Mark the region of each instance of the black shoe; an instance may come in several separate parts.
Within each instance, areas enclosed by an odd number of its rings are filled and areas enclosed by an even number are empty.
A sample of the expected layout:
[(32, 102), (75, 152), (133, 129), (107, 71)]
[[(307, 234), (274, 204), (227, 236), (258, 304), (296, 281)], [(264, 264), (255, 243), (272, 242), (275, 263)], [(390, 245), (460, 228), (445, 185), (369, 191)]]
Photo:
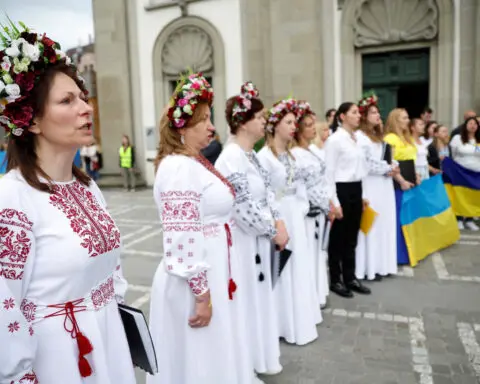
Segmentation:
[(340, 296), (346, 298), (351, 298), (353, 297), (353, 293), (344, 285), (340, 282), (333, 284), (330, 286), (330, 290)]
[(329, 307), (329, 300), (327, 296), (325, 304), (321, 305), (320, 308), (322, 310), (323, 310)]
[(359, 280), (355, 279), (350, 282), (346, 284), (346, 289), (362, 294), (370, 294), (371, 292), (371, 290), (367, 287), (361, 284)]
[(375, 276), (374, 281), (375, 281), (379, 282), (383, 280), (383, 277), (379, 274), (375, 274)]

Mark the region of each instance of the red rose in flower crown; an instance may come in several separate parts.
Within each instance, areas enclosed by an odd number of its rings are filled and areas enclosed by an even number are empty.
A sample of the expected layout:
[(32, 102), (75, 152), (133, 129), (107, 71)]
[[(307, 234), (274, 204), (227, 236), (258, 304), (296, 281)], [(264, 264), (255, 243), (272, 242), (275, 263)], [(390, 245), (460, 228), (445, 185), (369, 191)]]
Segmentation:
[(296, 117), (297, 123), (300, 123), (304, 117), (308, 115), (312, 115), (314, 116), (316, 115), (314, 111), (312, 110), (311, 106), (307, 101), (303, 100), (299, 100), (297, 103), (296, 112)]
[(255, 85), (249, 81), (242, 85), (240, 93), (236, 98), (233, 108), (232, 115), (232, 120), (236, 125), (240, 124), (244, 121), (246, 117), (246, 113), (251, 109), (252, 105), (252, 98), (259, 98), (259, 92)]
[(358, 105), (359, 111), (361, 115), (366, 116), (367, 113), (369, 108), (373, 105), (377, 106), (378, 101), (378, 97), (374, 92), (373, 90), (366, 93), (364, 94), (362, 98), (358, 103)]
[(211, 106), (213, 102), (213, 89), (201, 73), (192, 73), (186, 77), (182, 77), (178, 84), (176, 89), (170, 101), (169, 109), (167, 115), (170, 121), (170, 128), (184, 128), (191, 118), (197, 106), (200, 102), (204, 102)]
[(297, 101), (292, 98), (289, 98), (276, 102), (268, 112), (267, 122), (266, 126), (266, 130), (271, 133), (273, 133), (274, 127), (289, 113), (293, 113), (297, 117)]
[[(60, 45), (44, 35), (31, 32), (21, 21), (17, 27), (9, 18), (9, 24), (3, 27), (0, 37), (1, 48), (0, 53), (0, 125), (6, 130), (7, 134), (16, 137), (25, 135), (32, 123), (34, 117), (33, 109), (30, 99), (30, 95), (40, 75), (53, 64), (62, 63), (73, 66), (70, 58), (61, 51)], [(79, 74), (78, 79), (83, 82)]]

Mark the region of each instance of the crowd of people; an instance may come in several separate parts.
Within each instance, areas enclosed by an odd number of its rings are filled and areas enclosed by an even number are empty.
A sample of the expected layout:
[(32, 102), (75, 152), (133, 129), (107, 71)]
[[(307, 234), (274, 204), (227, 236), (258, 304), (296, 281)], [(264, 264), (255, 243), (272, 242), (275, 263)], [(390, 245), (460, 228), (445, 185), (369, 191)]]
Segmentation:
[[(398, 208), (402, 193), (442, 170), (441, 159), (450, 155), (466, 168), (479, 170), (479, 126), (476, 117), (468, 117), (449, 144), (443, 125), (425, 126), (422, 121), (410, 119), (405, 109), (393, 109), (383, 125), (375, 94), (367, 94), (358, 103), (346, 102), (326, 115), (332, 121), (321, 123), (307, 101), (288, 98), (266, 108), (254, 84), (248, 82), (226, 102), (225, 115), (232, 136), (212, 165), (202, 153), (216, 135), (210, 118), (214, 91), (202, 74), (189, 74), (180, 81), (160, 121), (160, 139), (153, 193), (163, 229), (163, 256), (153, 280), (149, 324), (158, 362), (158, 374), (147, 375), (148, 384), (239, 384), (262, 383), (258, 375), (280, 374), (280, 340), (300, 346), (315, 342), (330, 291), (346, 298), (372, 293), (363, 280), (379, 280), (397, 273), (397, 264), (409, 262), (400, 258)], [(4, 37), (7, 47), (0, 51), (0, 124), (8, 131), (7, 173), (0, 181), (0, 343), (8, 348), (0, 348), (0, 381), (13, 384), (50, 383), (132, 384), (136, 380), (126, 335), (118, 310), (118, 303), (123, 303), (127, 286), (120, 263), (121, 234), (107, 210), (106, 203), (91, 174), (84, 173), (73, 162), (78, 149), (92, 144), (92, 109), (86, 99), (85, 86), (75, 67), (53, 40), (12, 24)], [(119, 150), (120, 165), (130, 187), (134, 153), (127, 136)], [(360, 232), (362, 214), (372, 208), (378, 216), (368, 232)], [(265, 143), (258, 153), (253, 148), (264, 137)], [(462, 218), (458, 220), (470, 229), (476, 229)]]

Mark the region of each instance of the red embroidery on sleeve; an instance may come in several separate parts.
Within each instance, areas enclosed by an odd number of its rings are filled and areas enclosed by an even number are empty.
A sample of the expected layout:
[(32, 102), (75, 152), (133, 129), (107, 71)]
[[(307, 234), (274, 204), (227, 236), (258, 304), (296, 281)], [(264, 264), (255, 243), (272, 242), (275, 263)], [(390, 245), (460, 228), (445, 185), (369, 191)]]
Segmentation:
[[(201, 195), (193, 191), (170, 191), (161, 193), (161, 199), (163, 200), (162, 219), (165, 231), (184, 232), (190, 231), (197, 232), (201, 231), (201, 225), (200, 210), (199, 208)], [(167, 244), (171, 244), (171, 238), (166, 239)]]
[(202, 271), (197, 274), (197, 275), (193, 277), (188, 280), (189, 285), (194, 295), (200, 295), (204, 293), (208, 290), (208, 282), (207, 273), (206, 271)]
[(8, 326), (9, 332), (13, 333), (19, 331), (20, 327), (20, 324), (16, 321), (14, 322), (9, 324)]
[(91, 300), (94, 305), (95, 311), (103, 307), (109, 303), (113, 299), (115, 294), (113, 278), (109, 277), (106, 282), (99, 285), (91, 291)]
[(33, 223), (29, 221), (27, 216), (22, 212), (17, 211), (13, 209), (5, 209), (0, 212), (0, 277), (12, 280), (21, 280), (23, 277), (23, 270), (30, 252), (31, 246), (31, 240), (26, 233), (32, 230)]
[(72, 229), (81, 239), (81, 246), (88, 250), (90, 257), (95, 257), (106, 253), (120, 247), (120, 233), (112, 218), (108, 213), (98, 202), (93, 193), (84, 186), (78, 182), (65, 185), (55, 185), (54, 192), (50, 197), (50, 203), (64, 213), (70, 221), (70, 225)]
[(28, 322), (31, 322), (35, 320), (35, 316), (37, 308), (37, 306), (32, 302), (25, 299), (24, 299), (21, 304), (20, 309), (22, 312), (25, 318)]
[[(40, 384), (34, 372), (33, 371), (26, 374), (18, 381), (18, 384)], [(11, 384), (17, 384), (17, 383), (16, 383), (12, 381)]]
[(5, 299), (3, 303), (5, 311), (6, 310), (13, 309), (15, 306), (15, 302), (13, 298), (8, 298), (10, 299)]

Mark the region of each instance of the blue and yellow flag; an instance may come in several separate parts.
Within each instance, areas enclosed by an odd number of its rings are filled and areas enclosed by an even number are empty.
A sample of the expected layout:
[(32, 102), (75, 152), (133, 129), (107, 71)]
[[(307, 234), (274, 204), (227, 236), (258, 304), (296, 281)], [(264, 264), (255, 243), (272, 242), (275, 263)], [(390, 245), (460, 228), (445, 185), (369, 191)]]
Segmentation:
[(442, 163), (443, 176), (447, 193), (451, 203), (453, 210), (457, 216), (472, 217), (476, 217), (480, 216), (480, 172), (469, 170), (463, 167), (447, 156)]
[(417, 187), (404, 192), (402, 200), (402, 205), (400, 213), (400, 220), (409, 256), (411, 266), (415, 266), (418, 262), (430, 254), (453, 244), (460, 238), (460, 234), (455, 215), (453, 211), (440, 174), (429, 179), (425, 180)]

